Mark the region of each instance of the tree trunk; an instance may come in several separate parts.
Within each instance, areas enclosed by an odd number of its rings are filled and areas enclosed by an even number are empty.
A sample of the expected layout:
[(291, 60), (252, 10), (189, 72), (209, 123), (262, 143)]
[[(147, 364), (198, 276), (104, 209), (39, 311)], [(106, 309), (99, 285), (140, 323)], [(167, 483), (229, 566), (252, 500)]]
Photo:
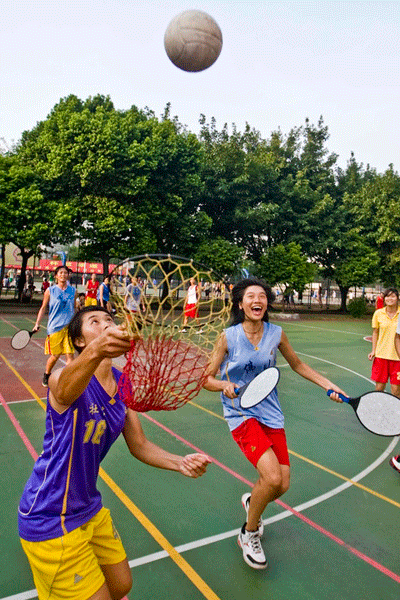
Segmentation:
[(347, 312), (346, 304), (348, 292), (350, 288), (347, 286), (344, 287), (339, 284), (338, 283), (341, 296), (341, 302), (340, 311), (343, 312)]
[(33, 256), (34, 252), (33, 250), (25, 251), (27, 250), (19, 248), (22, 259), (21, 270), (20, 276), (18, 282), (18, 302), (22, 303), (22, 296), (26, 281), (26, 270), (28, 261), (31, 256)]
[(0, 278), (0, 296), (2, 292), (3, 282), (5, 274), (5, 244), (1, 244), (1, 259)]

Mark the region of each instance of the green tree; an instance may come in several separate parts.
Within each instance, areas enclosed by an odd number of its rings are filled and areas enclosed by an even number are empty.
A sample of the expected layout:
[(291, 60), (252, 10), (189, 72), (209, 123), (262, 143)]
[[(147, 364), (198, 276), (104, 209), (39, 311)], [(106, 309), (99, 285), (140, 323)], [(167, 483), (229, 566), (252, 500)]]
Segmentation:
[(26, 269), (29, 258), (34, 255), (38, 255), (42, 245), (50, 245), (54, 239), (53, 218), (55, 207), (41, 188), (41, 179), (28, 167), (21, 166), (15, 157), (0, 157), (0, 208), (2, 216), (0, 228), (1, 241), (5, 244), (11, 242), (18, 247), (21, 257), (21, 271), (18, 286), (18, 296), (20, 301), (26, 280)]
[(73, 95), (56, 105), (46, 120), (40, 123), (30, 132), (24, 133), (19, 149), (19, 159), (38, 173), (43, 180), (47, 193), (55, 200), (57, 207), (54, 218), (54, 227), (59, 233), (59, 240), (68, 243), (77, 237), (83, 241), (88, 257), (100, 257), (106, 273), (111, 256), (123, 258), (130, 255), (156, 251), (171, 252), (184, 247), (186, 251), (206, 236), (210, 225), (209, 219), (197, 209), (195, 190), (201, 183), (197, 173), (201, 146), (195, 136), (184, 131), (175, 120), (169, 118), (168, 106), (161, 122), (149, 110), (141, 111), (134, 107), (126, 111), (116, 111), (109, 97), (98, 96), (82, 101)]
[(400, 285), (399, 267), (400, 263), (400, 226), (398, 216), (400, 212), (400, 178), (391, 165), (384, 174), (377, 174), (373, 177), (368, 179), (360, 189), (354, 193), (345, 195), (345, 203), (347, 208), (352, 215), (356, 227), (363, 239), (365, 244), (374, 249), (380, 256), (379, 279), (386, 285)]
[(234, 244), (223, 238), (218, 238), (201, 243), (198, 247), (195, 254), (195, 259), (213, 269), (223, 277), (231, 277), (240, 270), (243, 264), (244, 256), (244, 249)]
[(317, 270), (317, 266), (309, 262), (307, 256), (302, 253), (300, 245), (290, 241), (287, 245), (279, 244), (267, 249), (265, 253), (261, 258), (258, 267), (257, 274), (263, 278), (272, 286), (278, 286), (281, 291), (283, 296), (296, 290), (301, 295), (306, 285), (314, 279)]

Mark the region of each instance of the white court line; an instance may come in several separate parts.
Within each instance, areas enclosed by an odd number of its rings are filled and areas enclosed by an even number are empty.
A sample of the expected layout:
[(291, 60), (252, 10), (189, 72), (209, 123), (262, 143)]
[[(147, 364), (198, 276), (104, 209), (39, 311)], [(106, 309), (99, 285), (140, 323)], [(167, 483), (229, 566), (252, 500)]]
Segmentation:
[[(22, 400), (9, 402), (8, 404), (13, 405), (22, 403), (26, 403), (37, 402), (35, 398), (30, 398), (28, 399)], [(40, 398), (42, 401), (46, 401), (47, 400), (47, 396)]]
[[(295, 327), (300, 327), (308, 329), (312, 329), (321, 330), (323, 331), (335, 333), (335, 334), (340, 333), (352, 335), (356, 336), (361, 337), (364, 335), (359, 333), (354, 332), (346, 331), (338, 329), (333, 329), (303, 324), (298, 323), (298, 322), (291, 321), (287, 320), (289, 321), (285, 321), (285, 325), (291, 325)], [(271, 319), (273, 319), (273, 315), (271, 315)]]
[(341, 369), (349, 372), (371, 383), (371, 379), (359, 373), (348, 368), (328, 360), (322, 358), (296, 351), (297, 354), (308, 357), (309, 358), (315, 359), (321, 362), (323, 362), (337, 367)]

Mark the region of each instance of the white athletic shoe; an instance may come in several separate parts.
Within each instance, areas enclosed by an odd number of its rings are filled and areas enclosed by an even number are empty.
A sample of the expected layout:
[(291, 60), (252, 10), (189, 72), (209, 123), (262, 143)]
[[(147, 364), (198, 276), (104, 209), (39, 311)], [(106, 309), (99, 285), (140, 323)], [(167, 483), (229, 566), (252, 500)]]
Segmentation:
[(400, 472), (400, 455), (398, 455), (392, 457), (389, 462), (392, 467), (397, 471)]
[(260, 537), (258, 531), (252, 532), (246, 530), (244, 524), (238, 536), (238, 545), (242, 548), (244, 561), (251, 567), (255, 569), (265, 569), (268, 567), (268, 563), (261, 545)]
[[(242, 495), (241, 501), (244, 509), (245, 509), (246, 513), (246, 522), (247, 520), (248, 513), (249, 507), (251, 494), (250, 493), (246, 493)], [(262, 538), (264, 531), (264, 525), (262, 520), (260, 517), (258, 524), (258, 533), (260, 537), (261, 538)]]

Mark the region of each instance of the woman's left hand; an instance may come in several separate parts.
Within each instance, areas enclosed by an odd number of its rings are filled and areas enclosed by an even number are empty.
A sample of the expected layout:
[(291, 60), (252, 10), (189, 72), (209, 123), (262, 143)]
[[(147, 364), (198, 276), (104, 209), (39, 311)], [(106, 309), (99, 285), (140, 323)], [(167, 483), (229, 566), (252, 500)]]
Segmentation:
[(197, 478), (203, 475), (206, 471), (208, 464), (212, 463), (208, 457), (199, 453), (194, 454), (190, 454), (182, 457), (179, 471), (184, 475), (188, 477)]

